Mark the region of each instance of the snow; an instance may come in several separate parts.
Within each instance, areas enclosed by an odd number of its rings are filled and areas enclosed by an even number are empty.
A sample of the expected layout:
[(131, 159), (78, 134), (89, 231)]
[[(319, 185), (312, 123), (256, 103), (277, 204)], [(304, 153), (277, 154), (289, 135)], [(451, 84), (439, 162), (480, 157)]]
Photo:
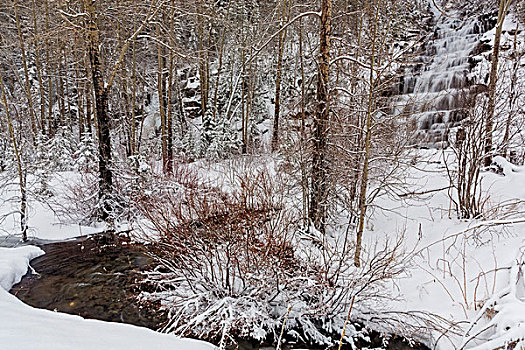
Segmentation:
[[(419, 192), (434, 191), (425, 195), (397, 197), (386, 196), (378, 198), (374, 203), (364, 236), (364, 248), (372, 247), (380, 240), (404, 233), (404, 249), (412, 256), (411, 265), (404, 277), (392, 281), (392, 299), (388, 307), (392, 311), (404, 312), (412, 311), (433, 313), (459, 326), (450, 328), (454, 333), (440, 338), (436, 348), (443, 350), (453, 349), (468, 341), (466, 348), (489, 349), (494, 345), (525, 338), (525, 288), (520, 268), (523, 261), (525, 218), (521, 216), (525, 199), (525, 167), (516, 166), (499, 156), (493, 160), (503, 170), (501, 174), (483, 172), (482, 186), (487, 216), (482, 220), (464, 220), (456, 218), (447, 189), (449, 183), (444, 160), (451, 164), (452, 153), (447, 150), (419, 150), (417, 165), (406, 173), (410, 191)], [(34, 349), (35, 344), (43, 344), (39, 349), (99, 349), (121, 349), (164, 348), (170, 346), (187, 349), (207, 349), (210, 345), (176, 338), (133, 326), (88, 320), (73, 316), (35, 309), (24, 304), (6, 291), (26, 273), (30, 260), (43, 253), (36, 247), (26, 246), (18, 248), (0, 248), (0, 349)], [(29, 222), (34, 236), (50, 239), (64, 239), (88, 232), (88, 228), (71, 225), (57, 225), (58, 219), (48, 206), (32, 202)], [(239, 168), (238, 160), (219, 163), (196, 162), (190, 167), (207, 178), (210, 183), (221, 184), (231, 191), (235, 187), (226, 174), (229, 168)], [(63, 173), (53, 180), (53, 187), (65, 189), (67, 182), (76, 178), (74, 173)], [(267, 164), (268, 169), (273, 175), (279, 159), (265, 157), (254, 160), (256, 164)], [(468, 339), (473, 335), (485, 329), (482, 341)], [(2, 229), (8, 232), (11, 228), (3, 223)], [(433, 340), (439, 339), (440, 333), (435, 332)]]
[[(386, 196), (377, 198), (371, 207), (371, 218), (367, 221), (363, 244), (365, 251), (379, 242), (400, 234), (404, 236), (404, 250), (411, 256), (410, 265), (403, 277), (392, 280), (392, 298), (386, 308), (401, 315), (406, 312), (434, 314), (449, 322), (449, 332), (443, 335), (436, 329), (432, 339), (420, 339), (440, 350), (463, 348), (481, 350), (503, 347), (514, 342), (515, 349), (525, 344), (525, 284), (522, 269), (525, 262), (525, 167), (515, 166), (502, 157), (495, 157), (494, 161), (501, 170), (501, 174), (486, 172), (482, 174), (482, 184), (485, 218), (475, 220), (463, 220), (456, 216), (452, 199), (457, 195), (450, 189), (445, 163), (453, 164), (451, 151), (419, 150), (419, 163), (406, 174), (410, 191), (428, 194), (416, 196), (407, 195), (400, 201), (398, 197)], [(0, 248), (0, 349), (36, 349), (76, 349), (212, 349), (213, 345), (186, 339), (180, 339), (134, 326), (83, 319), (79, 317), (33, 308), (24, 304), (7, 291), (28, 271), (29, 261), (43, 253), (39, 248), (27, 246), (13, 249)], [(49, 240), (62, 240), (82, 235), (103, 231), (105, 227), (90, 227), (64, 223), (55, 213), (57, 207), (29, 198), (29, 237)], [(235, 191), (236, 182), (230, 171), (240, 171), (241, 162), (230, 160), (221, 162), (198, 161), (189, 166), (211, 184), (222, 187), (226, 192)], [(0, 194), (0, 216), (17, 210), (16, 198), (18, 191), (16, 183), (3, 188)], [(53, 175), (49, 186), (59, 195), (80, 179), (78, 173), (67, 172)], [(152, 135), (158, 126), (158, 97), (154, 95), (152, 103), (145, 111), (144, 136)], [(17, 234), (19, 217), (15, 214), (0, 222), (0, 236)], [(484, 59), (470, 74), (471, 79), (486, 76), (491, 50), (478, 57)], [(502, 42), (511, 42), (516, 19), (509, 14), (505, 22)], [(277, 160), (268, 155), (255, 158), (254, 164), (268, 164), (270, 173), (275, 175)], [(432, 91), (430, 82), (439, 78), (449, 81), (454, 77), (448, 72), (436, 77), (434, 69), (425, 76), (426, 88)], [(491, 30), (480, 37), (482, 41), (492, 43), (495, 31)], [(271, 120), (267, 119), (260, 125), (261, 131), (271, 130)], [(468, 53), (476, 42), (459, 42), (467, 48), (459, 51)], [(198, 88), (198, 81), (188, 82), (186, 88)], [(138, 169), (147, 172), (151, 170), (144, 162)], [(432, 10), (437, 17), (441, 13), (432, 5)], [(267, 142), (272, 134), (268, 132), (263, 137)], [(439, 63), (440, 69), (448, 69), (446, 64)], [(184, 102), (193, 101), (195, 98), (184, 98)], [(261, 327), (260, 337), (266, 335)], [(63, 199), (53, 201), (60, 203)]]
[[(525, 198), (525, 168), (514, 166), (501, 157), (496, 157), (495, 161), (503, 170), (503, 174), (483, 173), (482, 185), (487, 217), (479, 220), (464, 220), (456, 217), (447, 190), (435, 191), (423, 196), (410, 196), (402, 203), (392, 198), (379, 198), (364, 235), (365, 247), (372, 247), (376, 240), (386, 239), (395, 234), (404, 234), (404, 244), (407, 252), (413, 255), (410, 268), (404, 278), (393, 281), (392, 293), (400, 297), (392, 301), (390, 307), (392, 311), (407, 312), (413, 311), (433, 313), (459, 327), (451, 327), (451, 333), (441, 337), (437, 345), (438, 350), (459, 348), (468, 325), (474, 323), (476, 330), (487, 328), (483, 338), (501, 346), (511, 339), (525, 338), (525, 286), (520, 268), (525, 262), (525, 241), (524, 237), (525, 221), (523, 202)], [(420, 150), (421, 161), (407, 174), (412, 188), (416, 193), (445, 188), (449, 185), (444, 160), (451, 157), (451, 151)], [(479, 345), (481, 350), (494, 348), (487, 345), (483, 347), (483, 341), (471, 340), (466, 348)], [(496, 316), (489, 320), (487, 309), (492, 309)], [(436, 332), (434, 341), (442, 334)]]
[(183, 350), (210, 350), (216, 348), (212, 345), (201, 341), (189, 339), (182, 339), (171, 335), (161, 334), (148, 329), (129, 325), (112, 323), (94, 320), (87, 320), (80, 317), (34, 308), (26, 305), (8, 292), (12, 285), (20, 280), (27, 270), (31, 259), (44, 253), (39, 248), (31, 246), (15, 248), (0, 248), (0, 350), (58, 350), (62, 349), (89, 350), (97, 350), (101, 349), (114, 350), (178, 349)]
[(190, 78), (187, 83), (186, 88), (189, 89), (196, 89), (200, 87), (200, 81), (194, 78)]
[[(406, 195), (401, 197), (389, 195), (381, 196), (373, 202), (364, 237), (364, 250), (369, 252), (379, 243), (403, 235), (403, 244), (410, 263), (403, 277), (392, 279), (391, 300), (385, 305), (379, 305), (374, 311), (386, 310), (398, 313), (402, 323), (404, 313), (434, 314), (448, 322), (443, 327), (449, 327), (449, 332), (443, 336), (437, 329), (430, 340), (423, 334), (416, 334), (416, 339), (423, 341), (433, 348), (435, 341), (439, 350), (456, 349), (460, 347), (471, 324), (475, 332), (488, 326), (484, 339), (495, 344), (502, 344), (510, 339), (525, 338), (525, 294), (510, 292), (509, 286), (516, 280), (524, 291), (523, 278), (516, 278), (516, 270), (525, 260), (522, 251), (525, 247), (525, 168), (514, 165), (501, 157), (495, 157), (494, 162), (502, 169), (502, 173), (482, 172), (482, 197), (485, 202), (483, 219), (464, 220), (457, 217), (451, 197), (455, 199), (456, 193), (449, 188), (450, 183), (446, 167), (454, 168), (453, 152), (449, 150), (419, 150), (416, 155), (417, 163), (404, 174), (408, 183)], [(231, 160), (220, 163), (195, 162), (190, 167), (210, 183), (221, 187), (226, 191), (234, 191), (235, 183), (228, 171), (240, 172), (248, 166), (240, 161)], [(260, 166), (264, 163), (273, 177), (277, 171), (279, 158), (261, 156), (254, 158), (252, 165)], [(483, 345), (483, 341), (471, 340), (466, 348)], [(356, 311), (353, 315), (365, 323), (367, 318)], [(492, 309), (498, 314), (491, 321), (488, 317)], [(409, 195), (410, 192), (427, 193), (420, 195)], [(245, 313), (250, 308), (243, 305)], [(294, 313), (300, 306), (294, 305)], [(496, 307), (490, 305), (497, 301)]]
[[(379, 197), (371, 204), (364, 234), (363, 249), (370, 251), (380, 242), (403, 235), (403, 247), (411, 262), (403, 277), (393, 279), (387, 309), (400, 313), (419, 312), (437, 315), (450, 323), (450, 332), (444, 335), (435, 330), (433, 339), (441, 350), (461, 348), (480, 350), (525, 345), (525, 282), (522, 270), (525, 262), (525, 167), (513, 165), (501, 156), (493, 159), (502, 173), (482, 172), (483, 218), (467, 220), (457, 218), (453, 202), (457, 194), (450, 187), (446, 166), (454, 166), (451, 151), (420, 150), (418, 163), (405, 174), (409, 184), (406, 190), (425, 194), (416, 196), (408, 193), (400, 198), (391, 194)], [(0, 349), (178, 349), (212, 349), (213, 345), (186, 339), (179, 339), (134, 326), (83, 319), (79, 317), (33, 308), (24, 304), (7, 291), (28, 271), (30, 261), (44, 253), (41, 249), (31, 246), (0, 249)], [(467, 56), (480, 41), (493, 45), (495, 28), (479, 36), (468, 33), (468, 26), (457, 29), (453, 18), (443, 20), (440, 29), (445, 35), (437, 39), (438, 59), (429, 65), (430, 70), (419, 73), (418, 91), (405, 95), (411, 103), (418, 93), (433, 99), (442, 98), (453, 102), (451, 94), (443, 95), (439, 85), (445, 84), (449, 89), (458, 72), (469, 66)], [(62, 196), (68, 187), (82, 181), (78, 173), (63, 172), (50, 175), (49, 186), (55, 193), (55, 197), (42, 200), (43, 196), (36, 195), (38, 180), (29, 178), (29, 207), (28, 211), (29, 237), (47, 240), (62, 240), (106, 230), (104, 226), (92, 227), (67, 222), (57, 214), (66, 208), (67, 197)], [(241, 163), (230, 160), (219, 163), (196, 162), (188, 167), (229, 194), (237, 189)], [(18, 199), (20, 195), (16, 182), (0, 185), (0, 242), (19, 233)], [(159, 127), (159, 96), (154, 94), (145, 111), (143, 139), (148, 140)], [(469, 74), (469, 78), (481, 83), (489, 70), (491, 49), (476, 56), (481, 61)], [(503, 23), (502, 48), (512, 42), (518, 18), (510, 14)], [(266, 155), (254, 159), (259, 167), (267, 165), (273, 179), (278, 172), (278, 160)], [(272, 122), (270, 118), (257, 125), (265, 145), (270, 145)], [(431, 130), (444, 133), (450, 110), (443, 111), (443, 123), (431, 125)], [(155, 172), (148, 164), (137, 159), (139, 174)], [(184, 89), (197, 90), (200, 85), (198, 78), (189, 78)], [(509, 64), (510, 50), (502, 50), (500, 70)], [(422, 111), (417, 117), (418, 122), (428, 121), (436, 111)], [(431, 11), (437, 18), (443, 14), (434, 1), (429, 1)], [(189, 121), (191, 130), (203, 123), (199, 117)], [(267, 111), (271, 118), (274, 109), (269, 99), (265, 99)], [(182, 103), (196, 102), (199, 98), (198, 93), (193, 97), (184, 97)], [(256, 332), (261, 339), (265, 336), (265, 329), (259, 328)], [(517, 43), (519, 52), (523, 47), (522, 33)], [(178, 75), (185, 75), (184, 70), (177, 70)], [(88, 150), (85, 156), (90, 157), (94, 154)], [(70, 148), (56, 144), (57, 149)], [(510, 73), (504, 72), (502, 82)], [(200, 313), (199, 321), (207, 316)], [(72, 156), (66, 153), (65, 161)], [(322, 234), (316, 233), (320, 242)], [(450, 8), (445, 4), (443, 10)]]
[[(82, 182), (81, 174), (77, 172), (61, 172), (55, 174), (48, 179), (47, 187), (53, 191), (53, 196), (46, 198), (36, 195), (39, 189), (40, 183), (34, 176), (28, 176), (28, 238), (35, 238), (45, 240), (57, 241), (100, 232), (105, 230), (104, 225), (94, 226), (85, 226), (68, 220), (64, 215), (58, 215), (67, 210), (63, 205), (71, 200), (66, 197), (71, 188)], [(16, 235), (20, 233), (20, 217), (17, 211), (19, 210), (19, 188), (17, 182), (0, 187), (0, 242), (2, 237)]]
[[(494, 345), (525, 338), (525, 288), (519, 267), (525, 260), (522, 253), (524, 246), (525, 217), (521, 216), (525, 199), (525, 167), (516, 166), (499, 156), (493, 160), (503, 170), (501, 174), (483, 172), (482, 186), (487, 216), (482, 220), (463, 220), (456, 217), (447, 189), (449, 183), (444, 160), (451, 164), (452, 153), (447, 150), (419, 150), (417, 165), (408, 171), (409, 190), (415, 192), (437, 191), (418, 196), (404, 196), (402, 201), (392, 196), (379, 197), (374, 203), (364, 236), (364, 249), (372, 247), (380, 240), (404, 233), (404, 249), (412, 256), (411, 265), (404, 277), (392, 281), (392, 299), (387, 308), (400, 313), (410, 311), (433, 313), (458, 326), (450, 328), (454, 333), (440, 338), (437, 348), (443, 350), (458, 348), (464, 342), (469, 341), (466, 348), (489, 349)], [(128, 349), (159, 348), (168, 346), (204, 349), (212, 346), (185, 340), (181, 340), (137, 327), (83, 319), (78, 317), (37, 309), (25, 305), (6, 291), (26, 273), (30, 260), (43, 253), (36, 247), (25, 246), (9, 249), (0, 247), (0, 349), (34, 349), (34, 344), (43, 344), (41, 349), (73, 348), (78, 349)], [(98, 230), (71, 224), (61, 224), (49, 206), (31, 202), (30, 219), (31, 235), (46, 239), (65, 239)], [(224, 186), (225, 191), (233, 191), (235, 186), (227, 174), (227, 169), (241, 168), (239, 161), (225, 161), (221, 163), (195, 162), (190, 168), (202, 175), (211, 183)], [(63, 173), (53, 178), (52, 185), (62, 191), (77, 177), (74, 173)], [(255, 159), (254, 164), (266, 164), (271, 174), (275, 174), (278, 160), (269, 156)], [(2, 230), (16, 233), (16, 220), (8, 225), (2, 223)], [(484, 330), (483, 341), (469, 340), (470, 336)], [(439, 339), (440, 333), (435, 332), (433, 340)], [(519, 285), (513, 292), (512, 285)]]
[(15, 284), (19, 282), (22, 276), (26, 274), (30, 260), (44, 254), (44, 252), (39, 248), (32, 246), (24, 246), (26, 247), (12, 248), (14, 249), (0, 247), (0, 287), (4, 290), (8, 290)]
[[(405, 250), (413, 253), (412, 266), (407, 272), (405, 278), (393, 281), (392, 292), (400, 296), (400, 301), (391, 302), (391, 309), (402, 312), (413, 311), (433, 313), (451, 322), (450, 332), (441, 337), (437, 332), (433, 340), (439, 339), (437, 349), (473, 348), (478, 349), (503, 348), (510, 344), (516, 348), (525, 344), (525, 286), (521, 270), (525, 260), (523, 252), (525, 248), (525, 168), (516, 166), (499, 156), (493, 159), (502, 173), (482, 172), (483, 219), (463, 220), (456, 217), (452, 198), (458, 196), (453, 189), (447, 189), (449, 182), (445, 167), (445, 159), (449, 159), (448, 165), (454, 167), (451, 151), (429, 151), (420, 151), (421, 161), (407, 174), (411, 190), (418, 193), (445, 188), (422, 196), (409, 196), (402, 202), (388, 198), (379, 198), (374, 204), (374, 211), (365, 231), (365, 246), (373, 246), (376, 240), (403, 234)], [(499, 70), (502, 74), (497, 95), (501, 101), (508, 96), (510, 88), (512, 55), (516, 51), (503, 49), (513, 47), (517, 18), (510, 13), (505, 19), (501, 42), (502, 51)], [(480, 62), (469, 74), (469, 78), (481, 83), (488, 83), (485, 78), (490, 70), (490, 56), (492, 49), (478, 56)], [(502, 131), (494, 136), (495, 144), (501, 142), (504, 119), (511, 111), (502, 110), (495, 130)], [(477, 37), (472, 43), (483, 42), (493, 45), (495, 28)], [(523, 143), (519, 136), (524, 128), (517, 125), (513, 145), (518, 151), (522, 149)], [(459, 30), (451, 33), (465, 43), (469, 36)], [(522, 52), (523, 35), (518, 30), (517, 51)], [(427, 73), (433, 83), (436, 79), (436, 67), (432, 67)], [(441, 12), (430, 2), (434, 16), (439, 17)], [(471, 46), (469, 42), (469, 49), (460, 54), (466, 58)], [(518, 86), (522, 85), (522, 76), (518, 74)], [(449, 80), (452, 75), (447, 71), (443, 75)], [(447, 42), (446, 49), (454, 47)], [(445, 63), (441, 69), (448, 69)], [(520, 340), (521, 344), (511, 344)], [(476, 334), (478, 339), (472, 339)]]

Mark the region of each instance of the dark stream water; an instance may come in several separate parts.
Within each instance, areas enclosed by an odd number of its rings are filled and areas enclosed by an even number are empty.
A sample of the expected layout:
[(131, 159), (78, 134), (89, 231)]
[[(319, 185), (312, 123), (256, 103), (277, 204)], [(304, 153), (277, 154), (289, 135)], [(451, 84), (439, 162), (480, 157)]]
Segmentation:
[[(42, 248), (47, 254), (32, 260), (31, 264), (39, 275), (28, 273), (19, 284), (13, 286), (10, 292), (27, 304), (32, 306), (81, 316), (86, 318), (125, 323), (156, 329), (166, 321), (166, 315), (159, 310), (159, 305), (150, 304), (146, 305), (137, 301), (137, 296), (146, 286), (142, 282), (144, 277), (141, 272), (154, 267), (154, 261), (146, 255), (143, 246), (130, 244), (124, 240), (115, 241), (114, 237), (106, 235), (96, 235), (59, 243), (31, 242)], [(419, 343), (410, 347), (403, 339), (393, 338), (386, 348), (391, 350), (428, 349)], [(357, 344), (359, 348), (382, 348), (382, 338), (378, 333), (370, 332), (371, 342)], [(240, 340), (237, 350), (276, 349)]]
[(166, 319), (163, 314), (153, 310), (154, 306), (150, 308), (137, 302), (136, 296), (140, 291), (141, 271), (149, 268), (152, 262), (141, 246), (115, 242), (108, 236), (90, 236), (71, 241), (38, 245), (47, 253), (33, 260), (31, 264), (38, 273), (38, 275), (28, 273), (19, 284), (12, 287), (11, 292), (27, 304), (36, 307), (78, 315), (88, 318), (125, 323), (156, 329)]

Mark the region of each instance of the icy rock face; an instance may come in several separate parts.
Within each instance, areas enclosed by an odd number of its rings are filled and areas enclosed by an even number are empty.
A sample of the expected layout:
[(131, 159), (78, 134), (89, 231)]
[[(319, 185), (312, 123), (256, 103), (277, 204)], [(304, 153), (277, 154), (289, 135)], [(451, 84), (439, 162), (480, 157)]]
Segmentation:
[(407, 116), (414, 127), (415, 131), (411, 143), (416, 146), (428, 148), (443, 148), (448, 146), (448, 135), (450, 130), (459, 125), (464, 116), (463, 111), (466, 102), (477, 86), (473, 78), (469, 75), (472, 69), (478, 62), (475, 56), (477, 51), (492, 48), (481, 41), (481, 36), (493, 26), (490, 20), (491, 16), (484, 15), (479, 17), (462, 19), (462, 15), (455, 13), (448, 17), (442, 16), (436, 19), (434, 32), (432, 36), (423, 46), (419, 54), (405, 71), (405, 75), (400, 81), (397, 90), (398, 95), (394, 97), (394, 115)]

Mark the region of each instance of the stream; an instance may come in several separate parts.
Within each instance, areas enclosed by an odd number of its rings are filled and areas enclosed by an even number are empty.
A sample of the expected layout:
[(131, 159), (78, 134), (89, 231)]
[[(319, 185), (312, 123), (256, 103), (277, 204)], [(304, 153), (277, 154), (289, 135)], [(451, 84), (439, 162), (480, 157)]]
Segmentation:
[[(109, 235), (95, 235), (62, 242), (30, 242), (44, 250), (46, 254), (31, 261), (31, 265), (38, 274), (28, 272), (21, 282), (13, 286), (10, 292), (27, 304), (36, 307), (105, 321), (125, 323), (157, 330), (167, 319), (165, 314), (160, 311), (160, 305), (146, 305), (137, 301), (137, 296), (146, 285), (140, 282), (145, 278), (141, 272), (154, 267), (154, 261), (146, 254), (144, 246), (130, 243), (121, 238), (118, 243)], [(409, 345), (406, 341), (394, 337), (386, 348), (391, 350), (428, 349), (421, 344)], [(382, 348), (382, 337), (377, 332), (370, 332), (370, 342), (357, 342), (358, 348)], [(271, 349), (275, 348), (240, 340), (237, 349), (244, 350)]]
[(37, 245), (47, 253), (33, 260), (30, 264), (38, 274), (28, 273), (19, 284), (14, 285), (11, 292), (24, 302), (34, 307), (47, 309), (99, 320), (126, 323), (156, 329), (166, 319), (164, 315), (156, 311), (157, 307), (147, 308), (136, 301), (136, 296), (140, 291), (139, 283), (143, 278), (141, 272), (151, 266), (152, 262), (140, 245), (116, 244), (107, 235), (78, 238), (70, 241)]

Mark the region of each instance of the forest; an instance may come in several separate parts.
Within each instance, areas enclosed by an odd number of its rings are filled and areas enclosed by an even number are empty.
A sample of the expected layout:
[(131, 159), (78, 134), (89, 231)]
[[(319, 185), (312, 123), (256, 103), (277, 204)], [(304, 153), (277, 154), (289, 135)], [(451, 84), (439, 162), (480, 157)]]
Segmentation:
[[(282, 348), (491, 349), (525, 347), (525, 285), (522, 267), (525, 262), (525, 89), (525, 4), (522, 0), (193, 0), (3, 0), (0, 7), (0, 309), (0, 349), (34, 349), (45, 334), (44, 350), (59, 344), (72, 349), (133, 349), (173, 347), (186, 350)], [(67, 318), (62, 312), (92, 319), (138, 325), (155, 331)], [(50, 324), (34, 319), (38, 308), (60, 311)], [(142, 316), (127, 323), (121, 301)], [(119, 334), (119, 339), (99, 337), (105, 330)], [(28, 326), (41, 329), (32, 336), (23, 333)], [(36, 309), (21, 309), (15, 296)], [(84, 332), (77, 342), (65, 333)]]

